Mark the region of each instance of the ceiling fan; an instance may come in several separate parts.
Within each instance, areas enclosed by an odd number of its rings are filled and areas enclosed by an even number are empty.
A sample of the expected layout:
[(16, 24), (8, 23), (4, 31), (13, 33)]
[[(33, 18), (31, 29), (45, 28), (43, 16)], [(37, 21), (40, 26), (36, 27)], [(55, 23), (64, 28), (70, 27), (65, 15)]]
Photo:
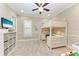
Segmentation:
[(34, 11), (39, 10), (39, 14), (42, 14), (43, 11), (45, 11), (49, 12), (50, 10), (44, 7), (46, 6), (50, 3), (34, 3), (39, 7), (31, 10)]

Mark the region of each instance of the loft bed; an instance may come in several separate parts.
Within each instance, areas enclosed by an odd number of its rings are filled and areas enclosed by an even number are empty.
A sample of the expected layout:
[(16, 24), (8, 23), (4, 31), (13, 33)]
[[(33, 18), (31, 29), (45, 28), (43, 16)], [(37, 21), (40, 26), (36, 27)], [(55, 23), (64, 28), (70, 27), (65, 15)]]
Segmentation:
[[(44, 33), (44, 37), (46, 34), (50, 34), (46, 37), (45, 38), (45, 39), (47, 42), (48, 47), (50, 48), (54, 48), (64, 46), (68, 45), (67, 44), (67, 23), (64, 21), (53, 21), (50, 25), (49, 22), (47, 26), (46, 24), (44, 25), (43, 26), (41, 29), (41, 33)], [(44, 27), (44, 26), (45, 26), (46, 27)]]
[(65, 27), (53, 27), (52, 30), (52, 36), (58, 36), (56, 35), (60, 36), (63, 36), (65, 33)]
[(41, 28), (41, 32), (40, 39), (44, 41), (47, 41), (47, 36), (49, 36), (50, 31), (50, 27), (43, 27), (45, 28)]

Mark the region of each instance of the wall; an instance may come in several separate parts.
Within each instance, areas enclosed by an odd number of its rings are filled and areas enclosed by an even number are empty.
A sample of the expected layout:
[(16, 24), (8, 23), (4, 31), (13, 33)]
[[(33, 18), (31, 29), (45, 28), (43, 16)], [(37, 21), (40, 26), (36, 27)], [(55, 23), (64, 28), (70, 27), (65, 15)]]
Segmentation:
[(30, 38), (35, 39), (39, 39), (40, 35), (40, 28), (41, 24), (40, 23), (41, 21), (40, 20), (42, 19), (30, 17), (18, 16), (17, 19), (17, 28), (18, 34), (17, 32), (18, 40), (27, 39), (29, 38), (24, 38), (23, 35), (23, 20), (32, 20), (32, 35), (34, 35)]
[(0, 3), (0, 16), (3, 17), (8, 18), (6, 19), (11, 19), (13, 15), (15, 18), (16, 16), (16, 15), (6, 4)]
[(15, 12), (12, 11), (6, 4), (0, 3), (0, 17), (2, 17), (6, 18), (10, 20), (14, 20), (12, 21), (15, 22), (14, 24), (16, 25), (16, 20), (11, 18), (15, 17), (16, 19), (16, 15)]
[(53, 19), (60, 19), (58, 20), (63, 19), (61, 20), (65, 19), (67, 21), (68, 25), (68, 44), (71, 45), (75, 43), (79, 43), (79, 4), (75, 4), (75, 5), (70, 8), (69, 8), (61, 13), (55, 16)]
[(0, 17), (3, 17), (7, 19), (12, 20), (15, 26), (16, 26), (16, 18), (17, 18), (15, 13), (6, 5), (8, 4), (4, 4), (0, 3)]

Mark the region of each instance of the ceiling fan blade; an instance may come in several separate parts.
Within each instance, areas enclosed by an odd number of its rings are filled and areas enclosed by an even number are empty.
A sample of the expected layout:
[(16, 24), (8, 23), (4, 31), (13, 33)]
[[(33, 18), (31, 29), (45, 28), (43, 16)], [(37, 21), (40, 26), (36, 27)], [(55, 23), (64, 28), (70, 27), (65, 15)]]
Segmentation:
[(38, 3), (34, 3), (39, 7), (40, 7), (40, 4)]
[(38, 10), (38, 8), (34, 9), (31, 10), (33, 11)]
[(42, 12), (39, 12), (40, 15)]
[(41, 7), (44, 7), (50, 3), (46, 3)]
[(48, 9), (44, 8), (45, 11), (51, 11)]

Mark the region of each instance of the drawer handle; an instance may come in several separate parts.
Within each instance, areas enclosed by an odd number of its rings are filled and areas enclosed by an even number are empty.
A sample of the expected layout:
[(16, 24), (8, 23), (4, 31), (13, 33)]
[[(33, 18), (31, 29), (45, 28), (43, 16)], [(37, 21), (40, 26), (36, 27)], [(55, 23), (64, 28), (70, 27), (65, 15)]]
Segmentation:
[(7, 47), (4, 51), (8, 50), (8, 49)]
[(12, 45), (8, 46), (11, 47), (12, 47)]
[(12, 40), (12, 38), (9, 39)]
[(14, 38), (16, 38), (15, 36)]
[(4, 43), (9, 41), (7, 40), (5, 41), (4, 42)]

